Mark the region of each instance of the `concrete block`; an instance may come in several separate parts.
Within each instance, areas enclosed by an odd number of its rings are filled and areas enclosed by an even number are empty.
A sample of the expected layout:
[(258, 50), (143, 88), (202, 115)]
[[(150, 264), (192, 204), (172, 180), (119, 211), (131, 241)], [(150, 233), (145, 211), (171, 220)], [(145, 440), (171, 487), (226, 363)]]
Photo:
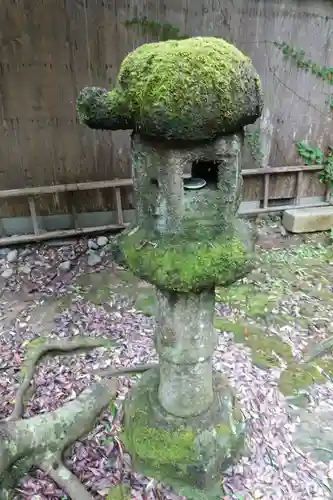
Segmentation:
[(313, 232), (326, 231), (333, 228), (333, 206), (322, 206), (324, 207), (319, 207), (292, 209), (286, 210), (283, 215), (282, 224), (290, 233), (308, 233)]

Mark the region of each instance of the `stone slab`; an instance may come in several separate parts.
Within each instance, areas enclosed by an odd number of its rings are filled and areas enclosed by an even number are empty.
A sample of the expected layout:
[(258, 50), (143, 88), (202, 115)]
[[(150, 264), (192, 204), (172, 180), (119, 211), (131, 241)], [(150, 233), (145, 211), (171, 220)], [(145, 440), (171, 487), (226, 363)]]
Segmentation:
[(294, 209), (286, 210), (283, 215), (282, 224), (290, 233), (306, 233), (322, 231), (326, 231), (333, 228), (333, 206), (326, 206), (322, 207), (317, 207)]

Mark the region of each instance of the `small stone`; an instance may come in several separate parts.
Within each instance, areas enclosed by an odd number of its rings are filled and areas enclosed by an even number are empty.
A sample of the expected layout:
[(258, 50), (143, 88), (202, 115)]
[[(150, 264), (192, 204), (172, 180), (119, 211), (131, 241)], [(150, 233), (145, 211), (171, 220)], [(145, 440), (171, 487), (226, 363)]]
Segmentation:
[(2, 257), (6, 257), (9, 252), (10, 252), (10, 248), (2, 247), (4, 248), (0, 248), (0, 256)]
[(31, 255), (32, 254), (32, 250), (28, 248), (24, 249), (24, 250), (20, 252), (20, 257), (21, 259)]
[(93, 250), (97, 250), (99, 247), (95, 240), (89, 239), (87, 244), (89, 249)]
[(31, 272), (31, 267), (28, 265), (24, 265), (26, 266), (23, 266), (21, 270), (22, 272), (23, 273), (27, 275), (29, 275)]
[(15, 248), (14, 250), (11, 250), (7, 255), (7, 261), (10, 263), (12, 263), (16, 261), (18, 256), (18, 252)]
[(70, 269), (72, 264), (71, 261), (65, 261), (60, 263), (58, 269), (62, 272), (68, 272)]
[(12, 277), (13, 273), (13, 269), (7, 268), (9, 269), (5, 269), (2, 273), (1, 276), (6, 279), (10, 279), (8, 278)]
[(288, 233), (284, 226), (280, 226), (280, 232), (283, 237), (287, 236)]
[(97, 245), (100, 247), (104, 247), (108, 242), (108, 238), (105, 236), (101, 236), (99, 237), (98, 237), (97, 241)]
[(90, 253), (88, 256), (87, 262), (88, 266), (93, 267), (101, 263), (102, 259), (97, 253)]

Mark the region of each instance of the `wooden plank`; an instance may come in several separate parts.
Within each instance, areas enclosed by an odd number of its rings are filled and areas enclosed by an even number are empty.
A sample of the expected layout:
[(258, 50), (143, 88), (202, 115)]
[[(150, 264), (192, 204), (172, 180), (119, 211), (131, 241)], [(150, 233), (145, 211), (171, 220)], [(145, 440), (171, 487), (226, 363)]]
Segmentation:
[(36, 210), (35, 201), (33, 197), (29, 196), (28, 199), (28, 203), (34, 232), (34, 235), (36, 235), (40, 234), (40, 229), (38, 224), (38, 220)]
[(325, 201), (329, 203), (331, 202), (332, 190), (330, 186), (326, 185), (325, 194)]
[(78, 223), (78, 217), (76, 209), (74, 202), (73, 192), (69, 192), (68, 195), (68, 199), (70, 206), (70, 211), (71, 211), (73, 227), (76, 229), (78, 229), (79, 228)]
[(103, 233), (109, 231), (114, 231), (123, 229), (129, 225), (128, 223), (121, 225), (117, 224), (113, 224), (101, 226), (91, 227), (76, 229), (62, 230), (46, 232), (41, 233), (37, 235), (36, 234), (18, 235), (8, 237), (0, 238), (0, 247), (15, 244), (20, 244), (33, 242), (40, 241), (45, 241), (60, 238), (64, 238), (72, 236), (80, 236), (88, 234), (99, 233)]
[(321, 203), (310, 204), (298, 205), (300, 206), (290, 205), (272, 206), (265, 208), (250, 209), (243, 211), (239, 212), (239, 215), (255, 215), (273, 212), (280, 212), (291, 209), (296, 209), (309, 208), (316, 207), (329, 206), (330, 204), (331, 203), (323, 202), (319, 202)]
[(301, 171), (300, 170), (297, 174), (296, 189), (295, 204), (298, 205), (300, 204), (300, 199), (302, 186), (303, 178), (303, 172)]
[(79, 191), (103, 189), (109, 188), (133, 186), (133, 180), (130, 178), (126, 179), (118, 179), (107, 181), (101, 181), (80, 183), (66, 184), (62, 184), (50, 186), (42, 186), (36, 187), (7, 190), (0, 191), (0, 198), (7, 198), (23, 196), (29, 196), (59, 193), (69, 191)]
[(252, 169), (242, 169), (242, 175), (243, 177), (259, 175), (263, 175), (269, 173), (269, 174), (273, 173), (277, 174), (281, 173), (289, 173), (301, 171), (318, 171), (323, 170), (323, 165), (300, 165), (298, 166), (288, 166), (272, 167), (268, 167)]
[(268, 206), (269, 194), (269, 190), (270, 174), (265, 174), (264, 179), (264, 195), (263, 208), (267, 208)]
[(123, 218), (123, 213), (121, 196), (121, 192), (119, 187), (117, 187), (116, 189), (115, 187), (116, 201), (117, 216), (118, 222), (119, 224), (123, 225), (124, 221)]

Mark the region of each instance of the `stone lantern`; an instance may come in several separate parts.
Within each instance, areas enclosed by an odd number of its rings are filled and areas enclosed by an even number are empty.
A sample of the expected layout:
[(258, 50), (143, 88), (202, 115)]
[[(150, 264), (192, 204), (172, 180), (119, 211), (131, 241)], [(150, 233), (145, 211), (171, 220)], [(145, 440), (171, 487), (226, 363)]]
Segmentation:
[(122, 63), (115, 88), (110, 91), (97, 88), (84, 88), (77, 99), (78, 113), (82, 122), (95, 129), (132, 129), (132, 163), (136, 201), (136, 225), (123, 233), (118, 240), (119, 248), (128, 267), (139, 277), (155, 285), (158, 299), (155, 345), (159, 356), (159, 366), (145, 374), (131, 390), (125, 403), (123, 438), (136, 470), (160, 480), (188, 498), (221, 499), (221, 473), (239, 456), (244, 442), (245, 426), (233, 392), (222, 374), (214, 372), (212, 359), (218, 338), (213, 326), (216, 285), (227, 286), (249, 273), (253, 264), (253, 240), (237, 218), (241, 188), (243, 127), (255, 121), (262, 112), (262, 93), (259, 78), (248, 57), (222, 39), (198, 37), (179, 41), (168, 41), (143, 45), (128, 55)]

